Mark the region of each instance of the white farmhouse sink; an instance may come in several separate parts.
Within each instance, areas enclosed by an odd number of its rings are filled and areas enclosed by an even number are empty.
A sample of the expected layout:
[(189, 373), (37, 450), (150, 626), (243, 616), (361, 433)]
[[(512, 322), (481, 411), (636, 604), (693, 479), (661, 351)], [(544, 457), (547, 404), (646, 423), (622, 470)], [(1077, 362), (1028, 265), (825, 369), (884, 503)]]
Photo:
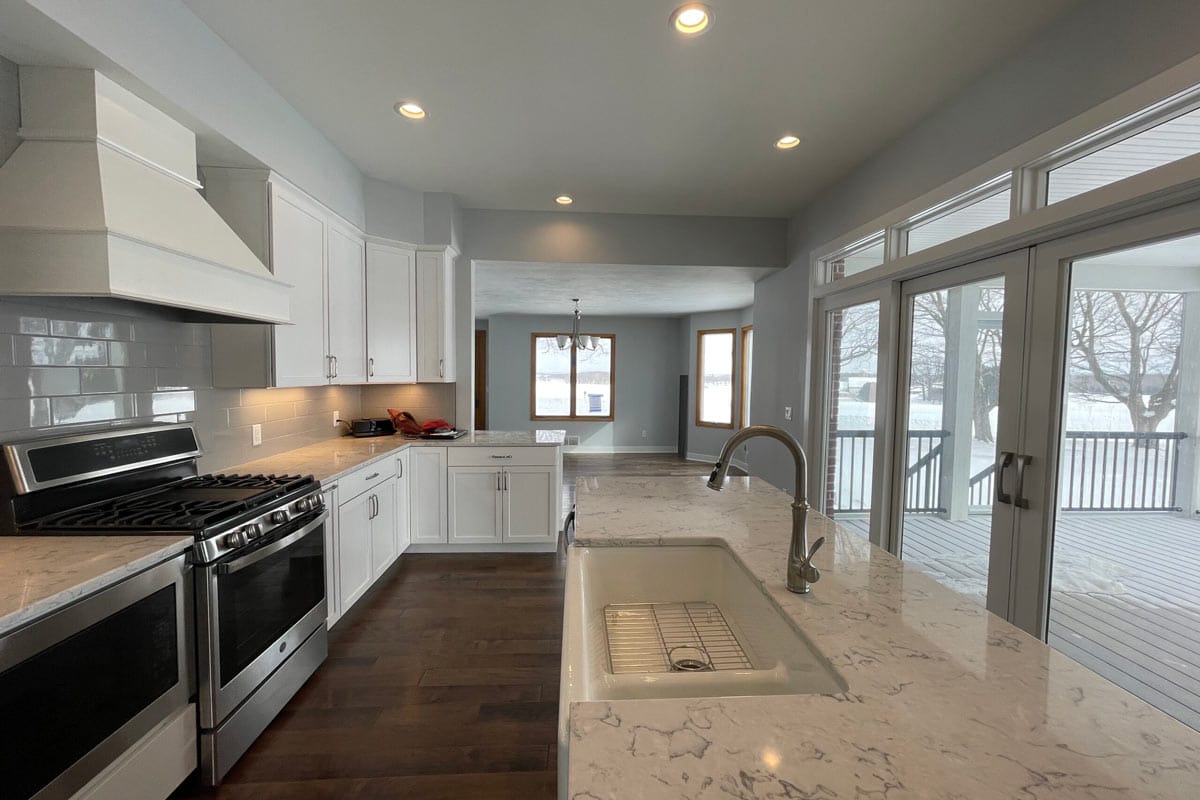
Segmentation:
[[(569, 555), (563, 627), (563, 699), (567, 701), (676, 697), (730, 697), (748, 694), (825, 694), (846, 691), (846, 682), (763, 590), (755, 577), (724, 547), (714, 545), (690, 546), (572, 547)], [(702, 672), (671, 672), (673, 656), (702, 668), (706, 661), (716, 668)], [(669, 649), (677, 645), (700, 644), (700, 653), (689, 648)]]
[[(572, 702), (635, 699), (841, 693), (848, 685), (727, 548), (718, 545), (571, 547), (568, 554), (560, 696), (560, 775), (567, 774), (567, 723)], [(707, 671), (668, 671), (674, 657), (717, 667)], [(701, 653), (670, 647), (687, 638), (702, 640)]]

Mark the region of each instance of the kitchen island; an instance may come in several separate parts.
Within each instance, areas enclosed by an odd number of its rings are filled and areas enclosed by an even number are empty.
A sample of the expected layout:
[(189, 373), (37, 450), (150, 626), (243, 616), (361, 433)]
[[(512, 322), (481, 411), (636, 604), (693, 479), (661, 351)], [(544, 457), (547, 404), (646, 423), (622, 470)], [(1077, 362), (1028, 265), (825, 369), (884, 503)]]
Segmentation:
[(728, 548), (841, 675), (849, 687), (842, 693), (571, 703), (569, 716), (567, 796), (575, 800), (622, 798), (962, 798), (966, 800), (1026, 798), (1200, 798), (1200, 734), (1163, 713), (821, 515), (810, 512), (809, 541), (825, 535), (827, 545), (814, 558), (823, 575), (809, 596), (792, 595), (783, 586), (790, 523), (790, 497), (757, 479), (734, 478), (720, 495), (707, 489), (704, 478), (596, 479), (578, 487), (576, 546), (626, 546), (716, 543)]

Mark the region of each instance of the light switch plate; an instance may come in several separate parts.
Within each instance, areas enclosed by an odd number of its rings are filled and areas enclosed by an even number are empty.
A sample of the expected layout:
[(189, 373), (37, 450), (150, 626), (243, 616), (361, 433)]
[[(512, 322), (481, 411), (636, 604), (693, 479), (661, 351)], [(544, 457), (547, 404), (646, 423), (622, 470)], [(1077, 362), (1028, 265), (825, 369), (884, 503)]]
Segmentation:
[(340, 423), (340, 411), (334, 410), (332, 417), (332, 427), (337, 428)]
[(262, 428), (261, 424), (253, 424), (251, 432), (252, 434), (252, 446), (260, 446), (262, 443)]
[(790, 406), (784, 406), (784, 420), (788, 421), (792, 420), (793, 416), (793, 408)]

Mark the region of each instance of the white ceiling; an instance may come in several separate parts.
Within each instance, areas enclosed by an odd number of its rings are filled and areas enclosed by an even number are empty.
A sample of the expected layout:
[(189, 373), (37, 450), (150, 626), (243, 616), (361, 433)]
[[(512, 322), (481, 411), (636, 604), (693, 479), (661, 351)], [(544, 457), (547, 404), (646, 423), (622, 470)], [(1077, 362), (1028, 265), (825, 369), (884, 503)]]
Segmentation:
[(483, 318), (505, 313), (570, 315), (572, 308), (571, 298), (579, 297), (584, 315), (629, 316), (673, 316), (750, 306), (754, 299), (754, 282), (773, 271), (765, 268), (526, 263), (520, 262), (476, 261), (475, 286), (476, 317)]
[[(889, 142), (1068, 8), (1073, 0), (709, 0), (716, 21), (708, 34), (685, 41), (667, 28), (668, 13), (682, 0), (363, 0), (353, 3), (313, 0), (186, 0), (187, 4), (366, 173), (420, 190), (454, 192), (467, 208), (548, 209), (559, 192), (576, 196), (575, 210), (788, 217), (807, 199)], [(396, 100), (419, 98), (431, 115), (422, 123), (407, 122), (391, 111)], [(781, 153), (770, 145), (785, 131), (801, 136), (801, 147)]]

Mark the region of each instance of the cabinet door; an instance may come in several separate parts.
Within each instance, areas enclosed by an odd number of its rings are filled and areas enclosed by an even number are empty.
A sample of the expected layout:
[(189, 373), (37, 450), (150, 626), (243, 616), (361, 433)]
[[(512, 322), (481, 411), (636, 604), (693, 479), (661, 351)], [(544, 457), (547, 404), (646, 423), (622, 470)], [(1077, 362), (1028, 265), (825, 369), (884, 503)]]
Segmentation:
[(455, 367), (453, 355), (454, 333), (454, 287), (452, 263), (444, 252), (417, 252), (417, 321), (418, 329), (417, 342), (418, 356), (417, 373), (419, 382), (451, 382), (455, 380)]
[(413, 543), (447, 543), (446, 464), (446, 447), (416, 447), (409, 450), (411, 473), (409, 489), (411, 536)]
[(397, 556), (404, 553), (411, 542), (410, 517), (410, 499), (409, 454), (406, 450), (396, 458), (397, 476), (394, 481), (394, 490), (396, 503), (395, 516), (395, 528), (396, 550)]
[(326, 224), (319, 211), (301, 199), (274, 185), (270, 197), (271, 241), (271, 264), (274, 275), (292, 285), (290, 304), (292, 324), (273, 326), (274, 382), (276, 386), (313, 386), (327, 383), (325, 277)]
[(371, 528), (372, 492), (366, 492), (342, 504), (338, 510), (338, 577), (341, 613), (345, 614), (370, 586), (373, 579), (371, 551)]
[(556, 540), (559, 526), (557, 489), (554, 469), (550, 467), (508, 467), (504, 471), (502, 498), (504, 507), (504, 540), (512, 542), (544, 542)]
[(489, 467), (453, 467), (448, 469), (448, 501), (449, 511), (448, 526), (450, 543), (493, 543), (501, 541), (503, 511), (501, 503), (502, 470)]
[(329, 354), (334, 357), (332, 382), (340, 384), (360, 384), (366, 382), (367, 365), (366, 361), (365, 282), (364, 243), (358, 235), (331, 225), (328, 234), (329, 250), (328, 279)]
[(377, 578), (393, 564), (397, 555), (395, 531), (396, 509), (394, 481), (387, 481), (369, 492), (375, 499), (374, 515), (371, 521), (371, 538), (372, 578)]
[(389, 246), (372, 242), (366, 245), (367, 280), (366, 285), (368, 382), (411, 383), (417, 380), (416, 279), (415, 250)]
[(322, 500), (330, 513), (325, 525), (326, 592), (327, 606), (327, 625), (330, 629), (340, 618), (341, 612), (337, 570), (338, 560), (338, 523), (339, 519), (337, 499), (337, 486), (335, 484), (322, 489)]

